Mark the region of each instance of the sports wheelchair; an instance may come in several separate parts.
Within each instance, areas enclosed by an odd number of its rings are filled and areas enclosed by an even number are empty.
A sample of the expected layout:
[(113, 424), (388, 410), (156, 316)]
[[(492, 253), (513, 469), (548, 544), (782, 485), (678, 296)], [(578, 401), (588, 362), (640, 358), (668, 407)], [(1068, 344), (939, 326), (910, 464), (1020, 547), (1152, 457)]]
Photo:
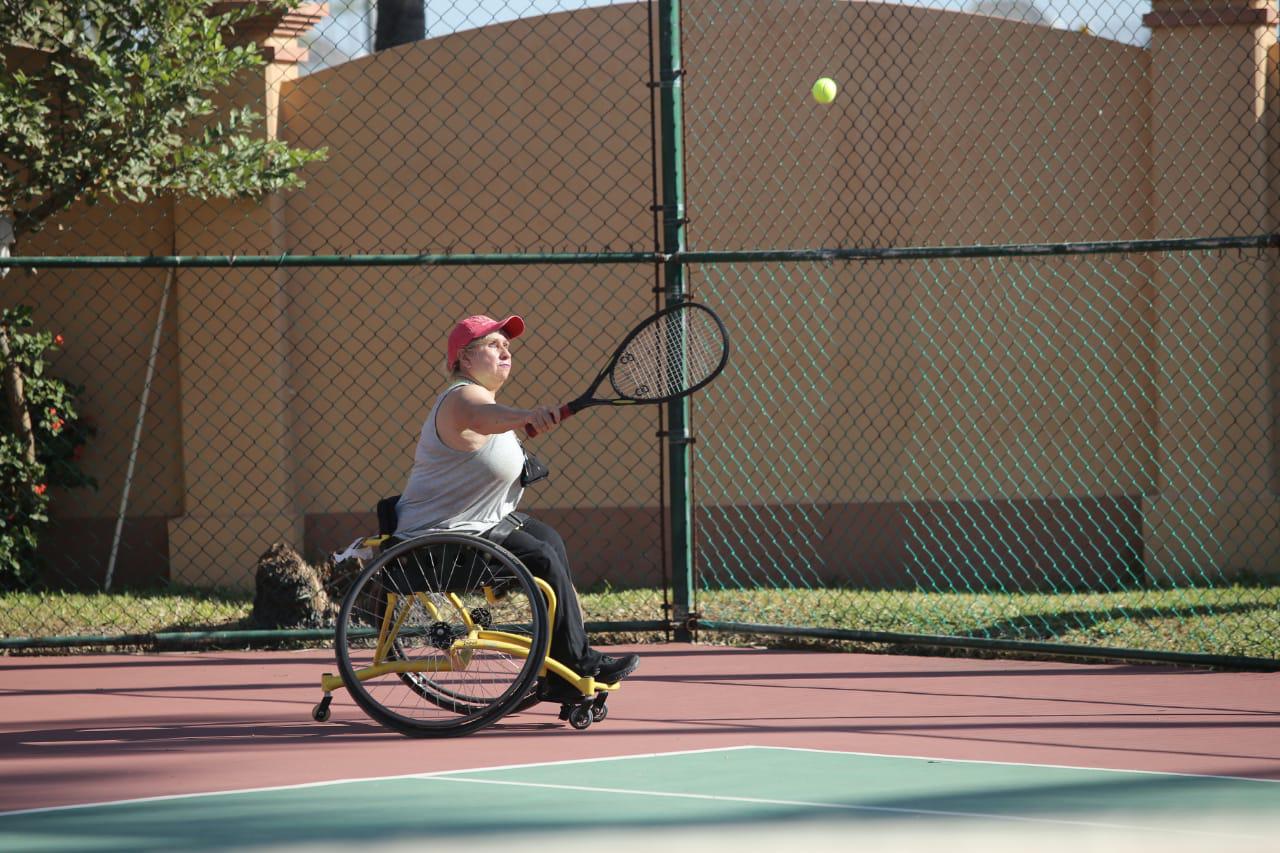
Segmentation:
[(606, 698), (620, 683), (605, 684), (573, 671), (547, 654), (557, 599), (547, 582), (537, 578), (508, 550), (478, 535), (437, 531), (401, 542), (395, 538), (397, 496), (378, 502), (379, 536), (363, 542), (377, 554), (359, 573), (344, 597), (334, 634), (338, 674), (325, 673), (321, 679), (322, 697), (311, 713), (316, 722), (328, 721), (333, 691), (345, 688), (371, 719), (413, 738), (465, 736), (540, 701), (539, 692), (549, 672), (559, 675), (579, 692), (582, 698), (561, 703), (560, 718), (579, 731), (607, 717)]

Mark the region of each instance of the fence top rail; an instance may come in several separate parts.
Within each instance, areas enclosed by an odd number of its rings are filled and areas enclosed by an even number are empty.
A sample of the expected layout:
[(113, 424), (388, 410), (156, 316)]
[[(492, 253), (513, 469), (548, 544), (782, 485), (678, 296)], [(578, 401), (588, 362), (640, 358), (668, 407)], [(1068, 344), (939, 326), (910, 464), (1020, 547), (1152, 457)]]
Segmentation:
[(38, 268), (239, 268), (465, 266), (572, 264), (646, 264), (663, 262), (667, 256), (652, 252), (604, 252), (394, 254), (309, 255), (305, 254), (233, 255), (107, 256), (27, 256), (4, 259), (1, 267)]
[(777, 261), (830, 261), (907, 260), (996, 257), (1019, 257), (1227, 250), (1280, 248), (1280, 234), (1107, 241), (1014, 244), (984, 244), (945, 246), (869, 247), (829, 248), (789, 250), (709, 251), (687, 252), (680, 257), (686, 263), (758, 262)]
[(634, 251), (483, 253), (309, 255), (305, 254), (239, 255), (103, 256), (15, 256), (4, 260), (0, 270), (11, 268), (227, 268), (469, 266), (602, 264), (816, 262), (1046, 256), (1280, 248), (1280, 234), (1111, 241), (978, 245), (691, 251), (672, 253)]

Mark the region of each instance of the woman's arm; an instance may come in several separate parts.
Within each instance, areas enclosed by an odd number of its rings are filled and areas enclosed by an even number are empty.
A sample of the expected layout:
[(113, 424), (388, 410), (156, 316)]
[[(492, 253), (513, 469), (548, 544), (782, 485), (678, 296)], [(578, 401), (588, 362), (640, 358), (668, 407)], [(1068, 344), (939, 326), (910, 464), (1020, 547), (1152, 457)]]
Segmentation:
[(459, 443), (473, 449), (483, 444), (485, 437), (513, 430), (522, 430), (526, 424), (532, 424), (539, 435), (559, 425), (559, 404), (542, 406), (532, 409), (512, 407), (497, 403), (491, 392), (479, 385), (472, 384), (461, 387), (447, 396), (438, 413), (437, 426), (441, 439), (448, 445), (455, 446), (453, 439), (460, 439)]

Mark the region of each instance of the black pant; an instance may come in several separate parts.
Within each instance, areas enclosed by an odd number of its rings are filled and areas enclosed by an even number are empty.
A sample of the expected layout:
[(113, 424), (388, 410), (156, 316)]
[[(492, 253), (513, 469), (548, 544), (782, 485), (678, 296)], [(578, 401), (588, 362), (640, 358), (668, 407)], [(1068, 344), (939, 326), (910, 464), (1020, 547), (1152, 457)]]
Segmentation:
[(520, 529), (513, 531), (502, 545), (521, 561), (534, 576), (548, 582), (556, 597), (556, 613), (551, 629), (550, 656), (580, 673), (593, 672), (600, 656), (589, 647), (580, 604), (575, 590), (564, 543), (554, 528), (534, 518), (528, 518)]

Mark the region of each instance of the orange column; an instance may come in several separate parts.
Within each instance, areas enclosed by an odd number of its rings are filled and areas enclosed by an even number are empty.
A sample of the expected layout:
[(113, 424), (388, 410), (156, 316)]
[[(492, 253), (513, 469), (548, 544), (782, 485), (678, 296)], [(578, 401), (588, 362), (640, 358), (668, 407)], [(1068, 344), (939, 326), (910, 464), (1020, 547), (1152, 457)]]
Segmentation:
[[(1184, 582), (1244, 571), (1264, 573), (1280, 570), (1280, 505), (1276, 502), (1275, 403), (1276, 349), (1271, 341), (1276, 268), (1273, 253), (1175, 254), (1156, 263), (1151, 351), (1154, 358), (1156, 494), (1144, 500), (1145, 564), (1151, 579)], [(1144, 21), (1152, 30), (1152, 131), (1155, 234), (1163, 238), (1276, 232), (1273, 204), (1276, 93), (1275, 76), (1277, 9), (1274, 0), (1195, 2), (1156, 0)]]

